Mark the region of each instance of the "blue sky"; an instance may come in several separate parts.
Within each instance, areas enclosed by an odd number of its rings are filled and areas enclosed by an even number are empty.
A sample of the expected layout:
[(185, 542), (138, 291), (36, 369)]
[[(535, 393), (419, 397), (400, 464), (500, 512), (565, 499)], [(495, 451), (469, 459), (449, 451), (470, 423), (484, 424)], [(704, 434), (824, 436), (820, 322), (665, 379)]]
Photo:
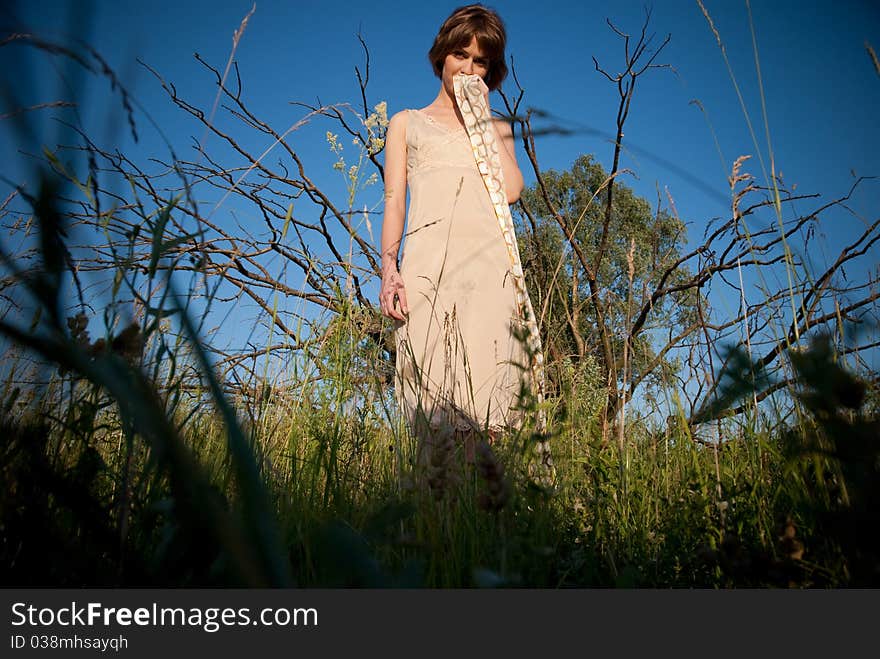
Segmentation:
[[(755, 145), (716, 39), (695, 0), (655, 1), (649, 30), (657, 47), (669, 33), (671, 40), (657, 60), (675, 69), (658, 69), (641, 78), (626, 127), (623, 165), (635, 173), (621, 180), (651, 200), (668, 191), (692, 238), (699, 238), (710, 219), (729, 215), (730, 200), (727, 180), (733, 160), (741, 155), (754, 155), (745, 168), (765, 184), (758, 155), (769, 161), (746, 2), (730, 0), (704, 0), (722, 40), (758, 139)], [(776, 170), (800, 193), (819, 193), (824, 201), (846, 194), (856, 175), (880, 175), (880, 79), (866, 51), (866, 41), (880, 51), (880, 4), (871, 0), (754, 0), (751, 6)], [(371, 55), (370, 101), (388, 101), (389, 112), (430, 104), (439, 87), (425, 56), (438, 27), (459, 2), (306, 2), (259, 0), (236, 52), (248, 105), (258, 116), (282, 131), (305, 114), (290, 101), (337, 103), (359, 100), (354, 67), (363, 67), (363, 52), (356, 34), (363, 35)], [(69, 3), (60, 1), (20, 2), (20, 16), (48, 37), (63, 35), (75, 24), (77, 34), (98, 49), (183, 158), (192, 158), (191, 136), (202, 137), (205, 131), (172, 106), (154, 78), (135, 60), (140, 58), (176, 85), (181, 95), (203, 107), (211, 107), (216, 89), (212, 78), (193, 58), (194, 51), (221, 70), (230, 54), (232, 34), (254, 3), (246, 0)], [(528, 2), (516, 0), (490, 3), (505, 20), (517, 76), (525, 91), (524, 105), (551, 113), (559, 124), (576, 131), (573, 135), (541, 137), (537, 152), (543, 168), (566, 169), (580, 154), (593, 153), (606, 168), (610, 166), (617, 90), (593, 69), (592, 55), (609, 71), (616, 72), (622, 63), (622, 42), (605, 24), (606, 17), (622, 30), (636, 35), (644, 22), (644, 2)], [(140, 145), (133, 145), (118, 117), (118, 102), (108, 102), (107, 82), (88, 84), (80, 119), (97, 142), (115, 145), (137, 158), (168, 157), (155, 128), (140, 120)], [(824, 228), (829, 254), (859, 233), (880, 209), (880, 182), (864, 186), (851, 203), (852, 213), (836, 211)], [(329, 187), (339, 184), (323, 134), (329, 125), (320, 123), (294, 137), (294, 144), (316, 176), (326, 175)], [(38, 102), (65, 95), (45, 58), (32, 58), (19, 90), (22, 99)], [(360, 201), (374, 207), (382, 195), (377, 186)], [(2, 167), (4, 177), (16, 180), (15, 158)], [(527, 185), (535, 180), (520, 150), (519, 155)], [(247, 222), (247, 209), (235, 209), (231, 200), (219, 213), (236, 211)], [(11, 146), (0, 123), (0, 146), (6, 154)], [(798, 213), (819, 205), (818, 201), (796, 205)], [(39, 119), (45, 130), (54, 126), (45, 112)], [(493, 93), (493, 107), (502, 106)]]
[[(880, 49), (880, 3), (862, 0), (836, 2), (756, 0), (752, 7), (777, 170), (802, 190), (835, 194), (849, 186), (851, 168), (860, 174), (880, 174), (878, 126), (874, 116), (880, 100), (880, 81), (863, 46), (867, 40)], [(438, 88), (424, 56), (439, 24), (458, 2), (314, 2), (258, 1), (236, 54), (250, 107), (278, 127), (288, 126), (304, 113), (287, 103), (293, 100), (333, 103), (357, 100), (354, 67), (363, 65), (363, 53), (355, 35), (360, 31), (371, 50), (371, 99), (388, 101), (390, 112), (431, 102)], [(640, 80), (624, 141), (633, 148), (623, 163), (640, 177), (627, 182), (653, 198), (656, 184), (668, 187), (682, 216), (694, 221), (726, 212), (729, 165), (739, 154), (757, 154), (715, 38), (695, 0), (665, 0), (654, 4), (651, 28), (657, 46), (668, 33), (672, 38), (657, 62), (670, 64), (676, 71), (658, 70)], [(605, 24), (605, 17), (634, 35), (641, 26), (645, 5), (640, 2), (513, 2), (493, 3), (508, 25), (510, 54), (526, 94), (524, 104), (552, 112), (565, 127), (587, 129), (573, 136), (542, 138), (538, 148), (543, 167), (566, 168), (580, 153), (594, 153), (608, 166), (616, 100), (615, 89), (594, 70), (591, 55), (611, 72), (621, 66), (621, 42)], [(201, 135), (169, 104), (153, 78), (135, 62), (139, 57), (176, 85), (182, 95), (207, 105), (214, 95), (212, 80), (191, 56), (195, 51), (221, 69), (229, 54), (232, 33), (254, 4), (248, 0), (153, 2), (94, 2), (82, 36), (96, 46), (179, 148), (191, 134)], [(745, 2), (707, 0), (706, 4), (726, 47), (765, 158), (766, 144)], [(69, 1), (24, 2), (24, 16), (49, 34), (70, 24)], [(720, 159), (705, 116), (690, 101), (699, 100), (718, 135), (724, 160)], [(150, 127), (141, 125), (143, 142), (162, 152)], [(97, 107), (85, 120), (103, 128), (109, 124)], [(651, 159), (651, 153), (670, 161), (692, 178)], [(86, 3), (77, 2), (73, 14), (83, 21)], [(760, 177), (756, 156), (750, 166)], [(325, 144), (313, 145), (321, 157)]]

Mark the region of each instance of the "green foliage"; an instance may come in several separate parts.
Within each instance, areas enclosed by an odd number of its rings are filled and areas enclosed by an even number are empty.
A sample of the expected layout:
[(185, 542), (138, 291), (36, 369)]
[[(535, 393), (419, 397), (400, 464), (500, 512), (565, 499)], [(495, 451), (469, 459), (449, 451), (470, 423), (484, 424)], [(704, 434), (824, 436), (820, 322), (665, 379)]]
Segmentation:
[[(841, 395), (846, 405), (829, 404), (823, 380), (815, 381), (809, 373), (829, 373), (829, 363), (817, 361), (803, 371), (805, 411), (812, 410), (812, 424), (784, 427), (728, 421), (718, 447), (700, 445), (672, 428), (651, 429), (634, 424), (628, 445), (603, 444), (592, 419), (599, 404), (588, 373), (569, 377), (576, 415), (561, 422), (553, 442), (559, 485), (553, 494), (532, 488), (516, 443), (508, 440), (484, 448), (476, 464), (467, 464), (456, 444), (441, 479), (430, 484), (418, 464), (413, 440), (382, 422), (380, 405), (344, 412), (335, 403), (354, 396), (355, 381), (341, 377), (318, 388), (302, 387), (293, 400), (273, 391), (243, 428), (259, 466), (259, 488), (268, 495), (281, 546), (271, 551), (288, 566), (292, 582), (304, 586), (357, 587), (797, 587), (876, 584), (878, 559), (873, 536), (877, 516), (870, 506), (877, 489), (877, 419), (853, 407), (859, 397)], [(255, 547), (268, 546), (259, 529), (239, 523), (256, 505), (245, 496), (235, 463), (249, 459), (228, 450), (228, 420), (204, 408), (176, 414), (186, 421), (177, 435), (169, 429), (170, 452), (160, 449), (145, 420), (131, 409), (150, 404), (148, 390), (118, 390), (82, 364), (71, 364), (72, 372), (99, 379), (99, 386), (77, 386), (66, 415), (23, 416), (21, 401), (6, 404), (18, 411), (3, 429), (0, 466), (6, 487), (0, 505), (4, 533), (0, 556), (4, 583), (35, 586), (214, 586), (239, 584)], [(860, 390), (857, 381), (841, 372), (842, 393)], [(326, 360), (343, 354), (328, 344)], [(55, 410), (47, 396), (42, 409)]]

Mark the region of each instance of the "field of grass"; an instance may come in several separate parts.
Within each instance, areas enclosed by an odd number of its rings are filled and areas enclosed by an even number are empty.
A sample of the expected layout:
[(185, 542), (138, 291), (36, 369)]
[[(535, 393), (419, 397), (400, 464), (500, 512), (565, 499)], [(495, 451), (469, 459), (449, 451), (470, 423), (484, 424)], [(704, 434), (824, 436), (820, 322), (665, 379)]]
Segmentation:
[[(29, 349), (43, 355), (44, 387), (4, 386), (0, 465), (5, 485), (0, 503), (0, 578), (9, 586), (156, 586), (451, 587), (815, 587), (876, 586), (880, 580), (875, 499), (880, 482), (876, 393), (837, 364), (825, 342), (795, 354), (797, 406), (788, 423), (754, 410), (716, 424), (722, 442), (700, 442), (672, 417), (664, 428), (629, 424), (624, 442), (603, 442), (594, 416), (573, 397), (556, 401), (549, 430), (557, 475), (548, 488), (528, 477), (527, 462), (535, 440), (526, 432), (481, 446), (471, 464), (450, 436), (427, 465), (417, 465), (415, 444), (403, 428), (389, 424), (378, 386), (352, 378), (352, 354), (378, 359), (353, 332), (335, 332), (322, 348), (325, 377), (320, 384), (264, 391), (258, 399), (233, 398), (223, 393), (194, 334), (171, 353), (136, 328), (103, 346), (63, 325), (48, 274), (45, 278), (28, 284), (43, 306), (46, 325), (41, 337), (18, 332), (5, 320), (1, 329), (16, 342), (6, 360)], [(187, 363), (202, 372), (202, 388), (184, 390), (177, 375)], [(748, 386), (733, 384), (724, 392), (730, 400), (749, 398)], [(346, 414), (341, 403), (355, 396), (363, 402)], [(574, 387), (596, 387), (586, 380)]]

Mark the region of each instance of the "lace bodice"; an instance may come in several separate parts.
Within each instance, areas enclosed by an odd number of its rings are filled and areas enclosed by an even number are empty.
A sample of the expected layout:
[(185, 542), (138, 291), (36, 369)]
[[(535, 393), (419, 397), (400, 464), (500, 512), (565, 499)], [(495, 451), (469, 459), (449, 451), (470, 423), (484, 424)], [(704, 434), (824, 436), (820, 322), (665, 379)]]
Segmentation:
[(467, 134), (464, 128), (450, 128), (439, 123), (421, 110), (410, 109), (409, 113), (406, 136), (407, 150), (407, 177), (415, 177), (429, 170), (446, 167), (463, 168), (477, 173)]

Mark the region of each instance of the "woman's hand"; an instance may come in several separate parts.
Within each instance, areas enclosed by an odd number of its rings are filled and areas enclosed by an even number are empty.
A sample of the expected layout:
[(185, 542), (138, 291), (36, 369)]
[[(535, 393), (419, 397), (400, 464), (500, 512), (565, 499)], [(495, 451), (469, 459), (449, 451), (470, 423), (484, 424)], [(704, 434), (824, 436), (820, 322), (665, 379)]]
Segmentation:
[(484, 96), (485, 102), (487, 109), (489, 106), (489, 91), (490, 91), (488, 87), (483, 79), (478, 77), (478, 82), (480, 90)]
[[(457, 76), (461, 76), (463, 79), (463, 84), (474, 84), (467, 79), (471, 78), (475, 79), (484, 99), (486, 107), (489, 108), (489, 89), (484, 80), (479, 75), (475, 74), (458, 73)], [(459, 100), (453, 96), (453, 99), (457, 105)]]
[[(380, 310), (383, 315), (390, 318), (398, 320), (405, 321), (405, 317), (409, 312), (403, 279), (397, 270), (395, 269), (383, 273), (379, 299), (380, 303)], [(399, 305), (399, 310), (397, 304), (395, 304), (395, 299)]]

